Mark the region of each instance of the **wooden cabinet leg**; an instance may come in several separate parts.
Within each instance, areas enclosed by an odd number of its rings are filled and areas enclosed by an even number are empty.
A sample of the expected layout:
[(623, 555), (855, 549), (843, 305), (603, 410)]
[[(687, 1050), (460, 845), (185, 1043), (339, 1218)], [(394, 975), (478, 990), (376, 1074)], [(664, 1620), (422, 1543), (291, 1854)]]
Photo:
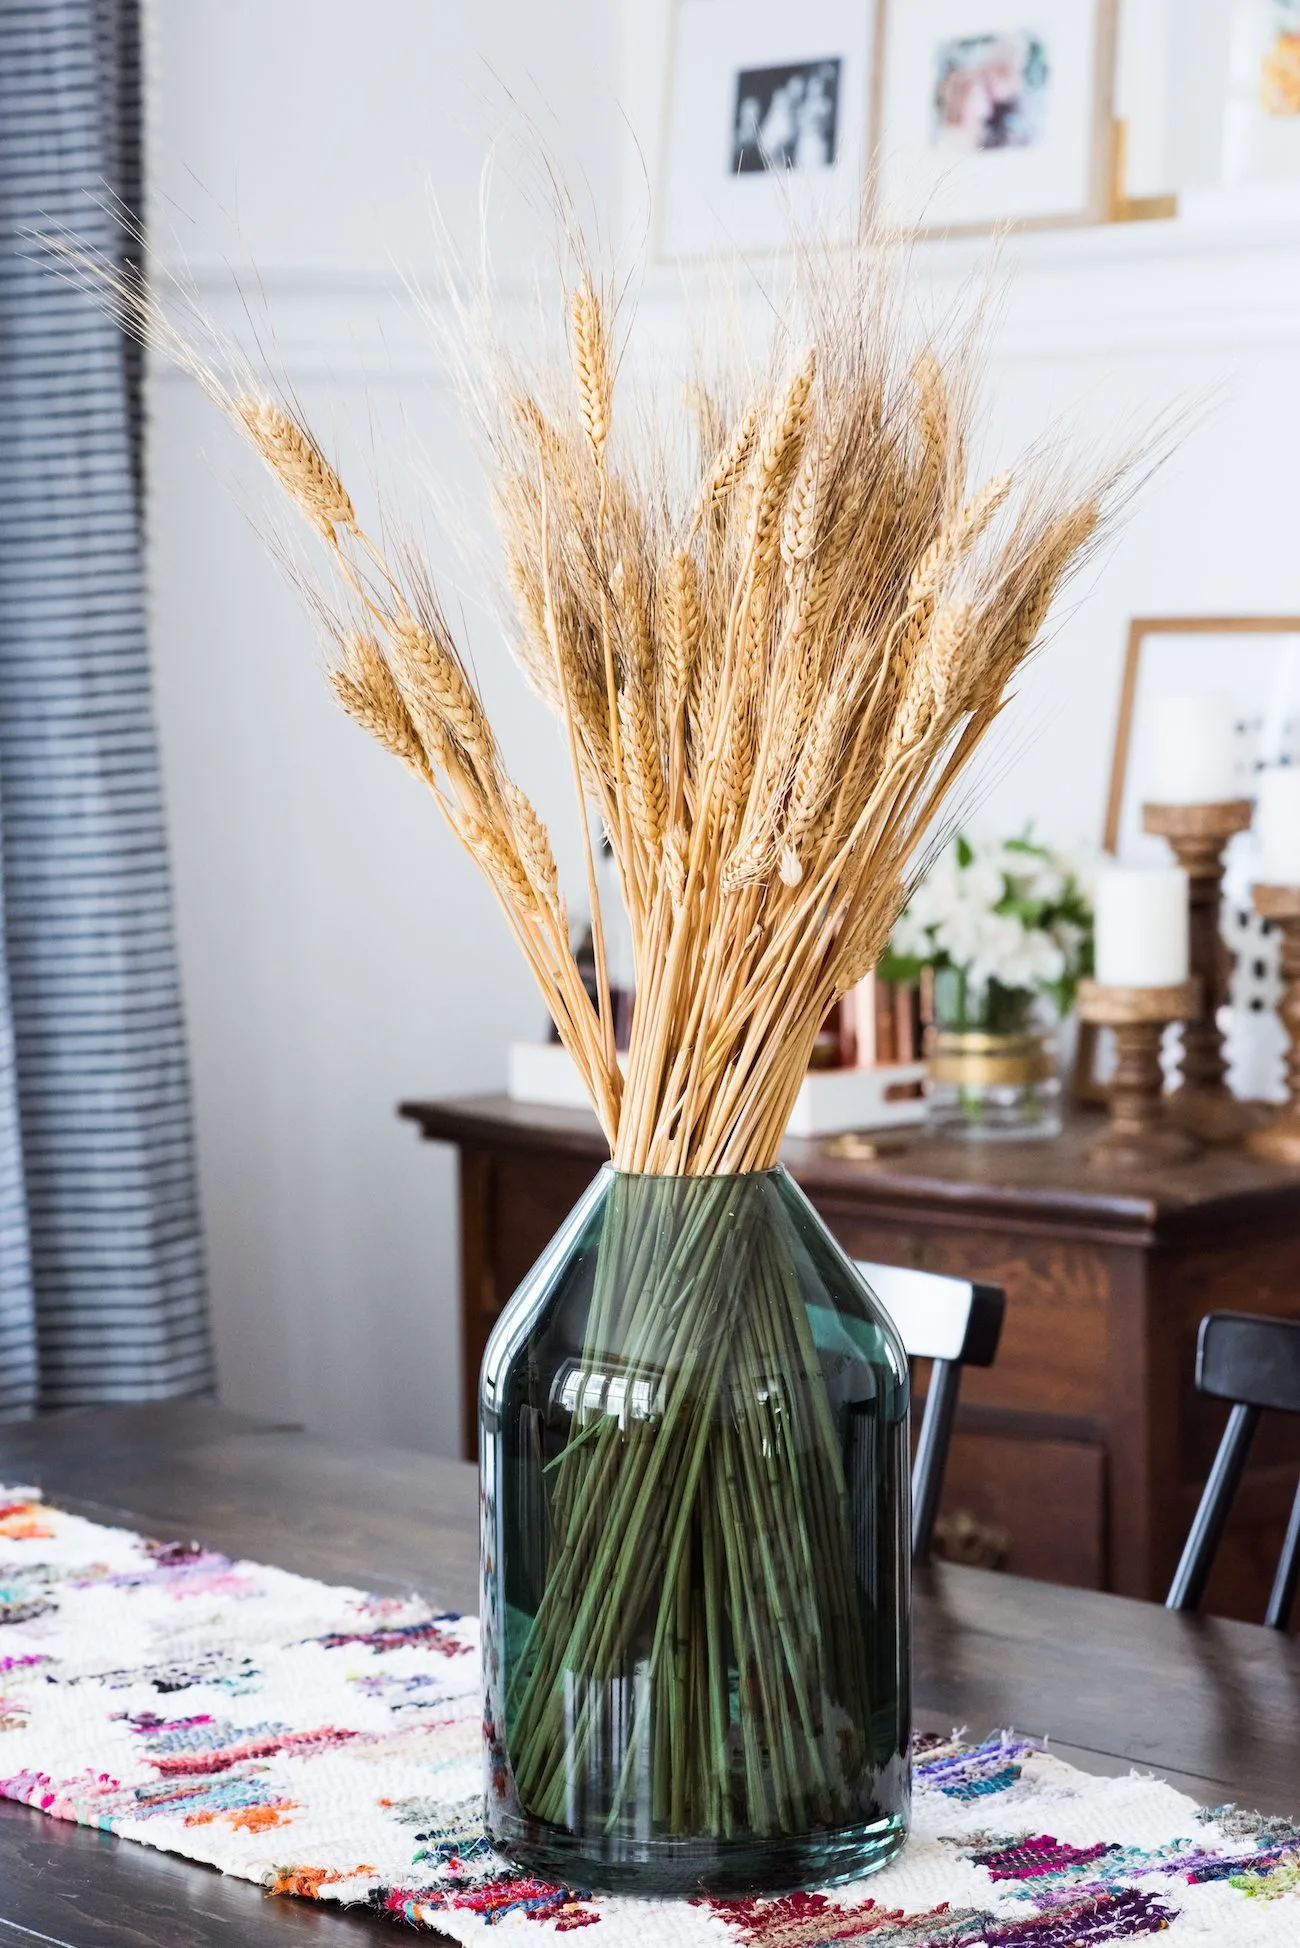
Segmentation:
[(494, 1176), (493, 1158), (484, 1150), (464, 1146), (459, 1153), (459, 1188), (461, 1272), (461, 1364), (462, 1368), (461, 1447), (465, 1459), (477, 1460), (477, 1405), (479, 1372), (486, 1341), (499, 1306), (491, 1247)]

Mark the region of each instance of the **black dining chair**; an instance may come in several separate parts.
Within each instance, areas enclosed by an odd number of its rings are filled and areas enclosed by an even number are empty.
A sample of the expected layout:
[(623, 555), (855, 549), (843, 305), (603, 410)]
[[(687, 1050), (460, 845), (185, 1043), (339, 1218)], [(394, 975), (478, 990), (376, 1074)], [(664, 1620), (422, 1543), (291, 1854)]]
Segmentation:
[(915, 1564), (929, 1561), (964, 1366), (991, 1367), (996, 1356), (1005, 1312), (1005, 1294), (1000, 1287), (902, 1267), (857, 1260), (859, 1270), (890, 1316), (910, 1361), (924, 1358), (933, 1362), (912, 1471), (912, 1557)]
[[(1198, 1334), (1196, 1386), (1205, 1395), (1231, 1402), (1233, 1407), (1165, 1603), (1170, 1610), (1191, 1611), (1199, 1605), (1262, 1412), (1300, 1413), (1300, 1321), (1222, 1312), (1203, 1317)], [(1264, 1621), (1271, 1628), (1286, 1630), (1300, 1579), (1300, 1489), (1298, 1485)]]

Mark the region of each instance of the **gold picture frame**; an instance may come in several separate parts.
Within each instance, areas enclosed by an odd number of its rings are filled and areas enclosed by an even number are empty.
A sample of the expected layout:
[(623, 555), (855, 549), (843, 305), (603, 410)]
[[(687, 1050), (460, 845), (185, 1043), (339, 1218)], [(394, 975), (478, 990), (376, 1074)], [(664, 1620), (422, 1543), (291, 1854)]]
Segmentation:
[(1117, 716), (1102, 843), (1104, 851), (1113, 855), (1118, 850), (1128, 769), (1131, 754), (1143, 645), (1149, 637), (1176, 635), (1300, 635), (1300, 616), (1235, 616), (1164, 617), (1136, 617), (1129, 626)]
[[(918, 239), (987, 236), (1008, 231), (1043, 231), (1170, 215), (1175, 207), (1171, 198), (1128, 200), (1124, 188), (1125, 128), (1114, 119), (1119, 22), (1118, 0), (1097, 0), (1093, 44), (1092, 91), (1087, 113), (1088, 143), (1087, 186), (1081, 205), (1072, 208), (1021, 215), (1003, 212), (968, 220), (897, 222), (899, 232)], [(878, 0), (873, 150), (877, 160), (871, 192), (871, 210), (889, 225), (888, 212), (883, 208), (879, 158), (889, 155), (892, 123), (889, 96), (891, 28), (904, 13), (915, 24), (914, 0)]]

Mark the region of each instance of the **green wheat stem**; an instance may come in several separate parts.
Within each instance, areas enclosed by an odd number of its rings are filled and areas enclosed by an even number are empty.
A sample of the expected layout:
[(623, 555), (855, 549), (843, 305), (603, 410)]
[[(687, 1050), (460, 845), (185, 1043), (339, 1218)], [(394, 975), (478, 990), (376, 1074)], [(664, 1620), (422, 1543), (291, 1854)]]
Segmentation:
[[(653, 1821), (680, 1835), (700, 1830), (730, 1838), (739, 1820), (756, 1832), (796, 1831), (837, 1816), (866, 1720), (865, 1664), (849, 1577), (848, 1497), (836, 1427), (797, 1272), (762, 1180), (615, 1180), (604, 1215), (570, 1436), (549, 1464), (551, 1541), (545, 1585), (508, 1693), (509, 1742), (521, 1803), (544, 1819), (562, 1821), (570, 1779), (580, 1779), (606, 1716), (600, 1702), (608, 1682), (637, 1670), (635, 1698), (604, 1823), (613, 1832), (648, 1761)], [(616, 1367), (624, 1386), (622, 1413), (608, 1411), (606, 1384)], [(588, 1379), (601, 1382), (600, 1406), (584, 1407)], [(732, 1719), (740, 1770), (732, 1767)], [(728, 1671), (739, 1673), (733, 1705)]]

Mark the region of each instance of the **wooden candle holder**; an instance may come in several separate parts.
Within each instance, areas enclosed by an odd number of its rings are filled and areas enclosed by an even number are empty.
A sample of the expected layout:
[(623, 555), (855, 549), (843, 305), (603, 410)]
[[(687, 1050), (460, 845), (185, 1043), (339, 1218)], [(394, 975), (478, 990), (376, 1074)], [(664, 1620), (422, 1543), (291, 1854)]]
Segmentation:
[(1081, 1020), (1114, 1029), (1118, 1062), (1109, 1086), (1110, 1121), (1106, 1132), (1089, 1148), (1089, 1160), (1103, 1167), (1122, 1169), (1185, 1161), (1200, 1148), (1189, 1131), (1170, 1123), (1165, 1114), (1160, 1049), (1164, 1028), (1171, 1022), (1186, 1022), (1197, 1017), (1201, 998), (1199, 981), (1192, 978), (1180, 983), (1156, 987), (1112, 987), (1087, 979), (1079, 984), (1078, 1009)]
[(1233, 960), (1221, 933), (1221, 915), (1224, 854), (1229, 839), (1250, 827), (1254, 801), (1242, 799), (1196, 805), (1145, 804), (1142, 808), (1143, 830), (1166, 839), (1189, 881), (1190, 970), (1201, 983), (1203, 1000), (1198, 1017), (1184, 1026), (1180, 1084), (1167, 1100), (1167, 1114), (1204, 1144), (1237, 1143), (1268, 1116), (1264, 1105), (1238, 1100), (1226, 1084), (1227, 1065), (1216, 1015), (1228, 996)]
[(1275, 1162), (1300, 1166), (1300, 886), (1256, 884), (1253, 889), (1254, 910), (1263, 918), (1278, 923), (1282, 937), (1281, 968), (1284, 990), (1279, 1012), (1289, 1039), (1286, 1061), (1287, 1103), (1246, 1139), (1252, 1153)]

